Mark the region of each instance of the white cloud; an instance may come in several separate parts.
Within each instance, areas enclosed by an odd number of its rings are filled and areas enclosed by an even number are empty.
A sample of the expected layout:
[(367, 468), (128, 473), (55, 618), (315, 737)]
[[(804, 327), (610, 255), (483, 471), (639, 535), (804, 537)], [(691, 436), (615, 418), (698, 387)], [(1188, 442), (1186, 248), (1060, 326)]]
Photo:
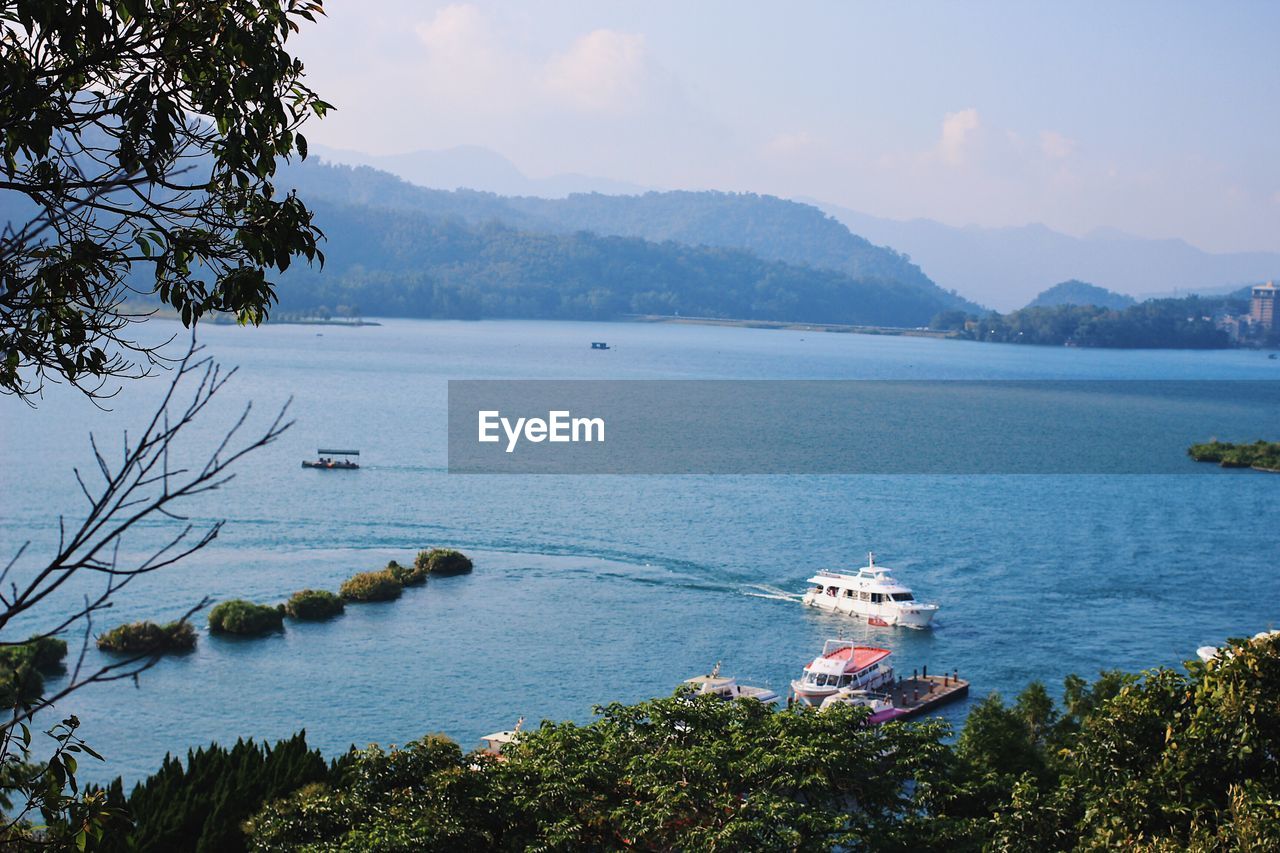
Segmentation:
[(433, 53), (449, 56), (457, 56), (473, 49), (487, 39), (487, 26), (478, 7), (467, 4), (453, 4), (440, 9), (430, 21), (417, 24), (414, 29), (420, 41)]
[(615, 114), (627, 112), (645, 99), (653, 76), (642, 35), (601, 28), (576, 37), (560, 52), (539, 55), (516, 47), (516, 39), (476, 4), (458, 3), (441, 8), (431, 18), (419, 23), (412, 29), (424, 51), (419, 76), (423, 88), (434, 97), (453, 102), (458, 108), (485, 113), (505, 113), (567, 108), (577, 112)]
[(413, 31), (424, 50), (421, 65), (415, 77), (425, 92), (452, 105), (473, 108), (477, 106), (508, 107), (519, 103), (513, 96), (512, 84), (519, 82), (521, 75), (516, 60), (503, 49), (490, 21), (478, 7), (470, 4), (454, 4), (442, 8), (431, 18), (414, 26)]
[(944, 118), (937, 150), (942, 160), (950, 165), (958, 165), (964, 161), (967, 147), (971, 135), (980, 128), (981, 124), (978, 112), (973, 107), (948, 114)]
[(643, 93), (648, 73), (644, 36), (605, 29), (597, 29), (577, 39), (566, 52), (553, 56), (545, 65), (543, 81), (546, 90), (552, 97), (577, 108), (589, 111), (606, 112), (620, 111), (636, 101)]
[(765, 144), (764, 151), (766, 155), (774, 156), (789, 157), (811, 151), (822, 146), (824, 142), (821, 138), (805, 130), (777, 134)]
[(1046, 158), (1053, 159), (1065, 159), (1073, 153), (1076, 147), (1076, 141), (1055, 131), (1045, 130), (1040, 132), (1040, 145), (1041, 151)]

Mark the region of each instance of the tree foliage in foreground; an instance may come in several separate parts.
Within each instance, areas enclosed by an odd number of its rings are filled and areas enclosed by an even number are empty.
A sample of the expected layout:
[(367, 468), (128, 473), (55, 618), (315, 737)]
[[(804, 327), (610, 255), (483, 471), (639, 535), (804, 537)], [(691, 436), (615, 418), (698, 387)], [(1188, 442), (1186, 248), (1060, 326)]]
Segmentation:
[(940, 723), (866, 728), (864, 711), (844, 707), (828, 713), (776, 713), (759, 703), (680, 697), (603, 708), (599, 719), (588, 725), (546, 723), (524, 735), (503, 762), (464, 753), (449, 740), (433, 736), (389, 751), (375, 747), (356, 753), (336, 786), (313, 786), (268, 807), (248, 825), (252, 850), (329, 850), (720, 849), (725, 850), (830, 848), (896, 839), (905, 845), (900, 816), (912, 807), (907, 783), (917, 775), (927, 775), (944, 754)]
[(134, 823), (132, 830), (108, 836), (96, 849), (110, 853), (181, 853), (233, 853), (245, 849), (245, 837), (239, 825), (260, 808), (261, 803), (285, 796), (303, 786), (330, 779), (331, 768), (318, 751), (308, 748), (304, 732), (272, 746), (241, 740), (229, 749), (215, 745), (189, 752), (185, 762), (167, 755), (160, 770), (132, 789), (127, 798), (119, 778), (106, 788), (106, 802), (129, 813)]
[(293, 258), (320, 259), (311, 213), (294, 194), (277, 193), (272, 183), (277, 159), (308, 152), (299, 128), (310, 115), (322, 116), (330, 107), (303, 83), (303, 65), (284, 49), (289, 36), (324, 12), (319, 0), (110, 0), (103, 2), (0, 1), (0, 211), (8, 221), (0, 235), (0, 392), (35, 395), (47, 377), (65, 379), (94, 394), (106, 377), (128, 375), (155, 353), (129, 336), (134, 317), (120, 304), (132, 293), (156, 294), (189, 325), (208, 312), (228, 312), (243, 322), (258, 323), (276, 299), (268, 272), (285, 270)]
[(192, 753), (186, 771), (173, 759), (125, 800), (118, 782), (104, 805), (129, 810), (137, 823), (124, 846), (119, 833), (109, 834), (101, 849), (310, 851), (601, 850), (1152, 851), (1268, 851), (1280, 849), (1280, 634), (1266, 639), (1233, 642), (1229, 651), (1207, 664), (1135, 674), (1107, 670), (1092, 683), (1069, 675), (1059, 704), (1036, 682), (1010, 702), (993, 694), (975, 705), (954, 743), (941, 721), (868, 727), (860, 710), (774, 712), (758, 703), (682, 695), (631, 705), (609, 705), (590, 724), (549, 723), (521, 734), (500, 761), (485, 753), (466, 753), (444, 736), (429, 736), (400, 747), (353, 749), (327, 766), (299, 737), (271, 749), (242, 744)]

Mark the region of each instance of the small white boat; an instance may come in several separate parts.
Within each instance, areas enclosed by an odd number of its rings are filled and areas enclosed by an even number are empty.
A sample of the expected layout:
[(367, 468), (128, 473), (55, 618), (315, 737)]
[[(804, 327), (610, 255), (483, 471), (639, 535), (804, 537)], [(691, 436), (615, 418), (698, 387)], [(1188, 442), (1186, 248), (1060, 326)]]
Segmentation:
[[(1206, 663), (1215, 658), (1224, 651), (1223, 647), (1213, 646), (1206, 645), (1198, 648), (1196, 652), (1198, 657)], [(1270, 630), (1256, 633), (1251, 641), (1260, 641), (1268, 639), (1280, 633), (1280, 630)], [(1232, 653), (1228, 647), (1225, 652), (1228, 656)]]
[(812, 585), (802, 598), (804, 604), (865, 619), (869, 624), (883, 626), (899, 626), (919, 629), (928, 628), (940, 605), (923, 603), (916, 600), (911, 589), (892, 577), (889, 568), (874, 564), (874, 553), (868, 553), (868, 565), (853, 573), (821, 570), (808, 581)]
[(505, 760), (503, 750), (519, 736), (524, 720), (521, 716), (513, 730), (495, 732), (484, 736), (480, 739), (481, 745), (479, 752), (490, 755), (499, 760)]
[(768, 688), (743, 685), (739, 685), (735, 678), (719, 675), (719, 663), (711, 673), (686, 679), (683, 683), (693, 688), (693, 696), (713, 695), (725, 700), (748, 699), (759, 701), (767, 704), (776, 703), (780, 697), (776, 692)]
[(893, 682), (893, 667), (886, 662), (892, 653), (887, 649), (854, 645), (851, 640), (826, 640), (822, 653), (805, 666), (803, 677), (791, 682), (792, 690), (798, 700), (810, 705), (821, 706), (824, 700), (844, 690), (873, 690)]
[(907, 715), (907, 710), (896, 707), (888, 695), (861, 689), (842, 688), (822, 701), (819, 710), (826, 710), (837, 705), (851, 705), (869, 708), (871, 713), (867, 720), (868, 724), (874, 725), (894, 720)]

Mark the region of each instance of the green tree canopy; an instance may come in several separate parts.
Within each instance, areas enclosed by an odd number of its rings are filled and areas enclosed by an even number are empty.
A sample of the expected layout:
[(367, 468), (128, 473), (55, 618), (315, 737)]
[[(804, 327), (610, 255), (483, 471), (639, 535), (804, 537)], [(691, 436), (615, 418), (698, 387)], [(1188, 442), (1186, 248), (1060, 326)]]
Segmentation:
[(311, 787), (268, 807), (247, 825), (254, 850), (472, 850), (476, 849), (543, 850), (761, 850), (906, 848), (911, 836), (902, 817), (912, 811), (911, 780), (928, 778), (944, 755), (941, 723), (865, 726), (866, 710), (845, 706), (826, 712), (780, 713), (752, 700), (727, 702), (711, 697), (679, 696), (632, 705), (611, 704), (589, 725), (547, 723), (520, 736), (499, 761), (483, 755), (466, 755), (452, 742), (433, 736), (390, 751), (374, 747), (353, 754), (338, 785)]

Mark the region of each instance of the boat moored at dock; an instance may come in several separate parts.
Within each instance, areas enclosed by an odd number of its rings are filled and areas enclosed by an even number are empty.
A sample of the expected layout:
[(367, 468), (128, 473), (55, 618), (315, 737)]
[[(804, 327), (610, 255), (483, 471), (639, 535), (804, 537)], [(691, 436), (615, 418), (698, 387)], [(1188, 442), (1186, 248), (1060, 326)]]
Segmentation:
[(902, 718), (909, 714), (906, 710), (895, 706), (891, 695), (860, 689), (842, 688), (822, 701), (819, 710), (825, 710), (838, 705), (850, 705), (867, 708), (870, 713), (867, 719), (868, 724), (875, 725)]
[(725, 700), (748, 699), (770, 704), (778, 702), (779, 694), (766, 687), (759, 687), (739, 684), (735, 678), (719, 675), (719, 664), (708, 674), (685, 679), (683, 683), (693, 688), (693, 696), (712, 695)]
[(842, 690), (872, 690), (893, 682), (893, 667), (887, 662), (892, 652), (882, 648), (855, 645), (851, 640), (826, 640), (822, 653), (805, 666), (803, 676), (791, 682), (792, 690), (798, 700), (809, 705), (820, 706), (823, 701)]
[(887, 567), (876, 565), (874, 553), (868, 553), (868, 565), (852, 573), (822, 570), (809, 579), (811, 586), (802, 598), (803, 604), (861, 618), (874, 625), (907, 627), (919, 629), (929, 627), (939, 608), (938, 604), (928, 604), (917, 601), (911, 589), (895, 579)]
[(514, 729), (495, 732), (484, 736), (480, 739), (481, 745), (478, 752), (498, 760), (506, 760), (504, 753), (505, 748), (511, 744), (520, 734), (524, 721), (524, 717), (520, 717), (517, 721)]

